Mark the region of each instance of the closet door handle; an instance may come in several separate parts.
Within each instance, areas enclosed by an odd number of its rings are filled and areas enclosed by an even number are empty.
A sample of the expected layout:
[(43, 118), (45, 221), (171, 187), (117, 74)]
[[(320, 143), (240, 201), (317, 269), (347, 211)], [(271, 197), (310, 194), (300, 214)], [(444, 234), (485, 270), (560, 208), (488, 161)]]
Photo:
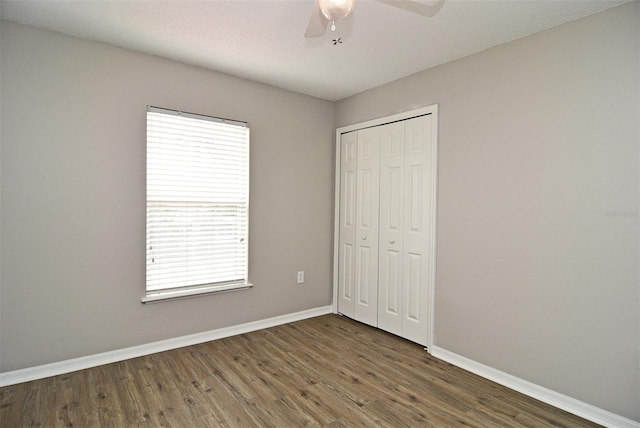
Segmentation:
[(394, 244), (395, 242), (394, 238), (393, 240), (392, 238), (390, 241), (390, 244)]
[(367, 236), (365, 235), (363, 235), (362, 238), (362, 240), (367, 240)]

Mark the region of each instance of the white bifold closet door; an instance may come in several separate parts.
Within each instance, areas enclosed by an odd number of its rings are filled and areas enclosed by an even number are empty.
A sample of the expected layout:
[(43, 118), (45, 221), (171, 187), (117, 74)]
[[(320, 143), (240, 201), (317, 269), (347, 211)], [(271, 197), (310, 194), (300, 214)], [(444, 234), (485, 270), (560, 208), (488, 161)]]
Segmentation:
[(378, 252), (379, 164), (380, 135), (376, 127), (343, 134), (341, 145), (340, 219), (339, 258), (339, 307), (343, 314), (370, 325), (377, 326), (378, 298)]
[(379, 298), (378, 327), (385, 330), (426, 346), (428, 337), (429, 307), (429, 295), (426, 288), (431, 266), (431, 216), (433, 199), (431, 166), (432, 162), (431, 116), (423, 116), (381, 127), (380, 176), (379, 257)]
[(426, 115), (414, 118), (342, 134), (340, 144), (340, 176), (338, 265), (338, 312), (362, 322), (380, 328), (426, 346), (428, 338), (429, 309), (429, 295), (427, 288), (432, 262), (432, 216), (435, 209), (432, 181), (433, 148), (433, 116)]

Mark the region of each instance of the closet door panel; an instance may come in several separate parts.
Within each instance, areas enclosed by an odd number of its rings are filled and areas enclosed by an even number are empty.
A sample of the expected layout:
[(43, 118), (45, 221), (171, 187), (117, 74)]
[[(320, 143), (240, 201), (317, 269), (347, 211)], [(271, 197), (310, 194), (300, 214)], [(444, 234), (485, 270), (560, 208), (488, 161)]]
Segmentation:
[(341, 297), (349, 303), (341, 307), (341, 312), (348, 316), (349, 314), (345, 312), (353, 312), (349, 308), (353, 300), (354, 278), (354, 274), (353, 269), (355, 265), (353, 244), (346, 243), (341, 246), (341, 257), (340, 261), (342, 269), (340, 274), (341, 276), (340, 280), (343, 285), (340, 289), (341, 291)]
[(342, 135), (340, 145), (340, 198), (339, 217), (340, 225), (339, 229), (338, 304), (338, 312), (354, 318), (355, 310), (355, 257), (356, 247), (355, 243), (356, 233), (356, 202), (357, 160), (356, 154), (357, 148), (357, 132), (352, 132)]
[[(401, 277), (402, 257), (399, 251), (389, 250), (384, 253), (381, 256), (384, 267), (381, 271), (380, 283), (384, 282), (385, 286), (379, 289), (379, 297), (382, 303), (380, 306), (383, 312), (379, 314), (379, 327), (388, 331), (396, 333), (396, 328), (398, 334), (400, 331), (400, 322), (394, 329), (395, 320), (400, 320), (402, 293), (401, 295), (402, 285), (400, 282)], [(393, 321), (387, 321), (382, 319), (393, 316)]]
[(403, 239), (403, 204), (405, 135), (403, 122), (399, 122), (380, 126), (380, 214), (379, 235), (380, 259), (378, 328), (400, 335), (402, 327), (403, 273), (402, 265)]
[(380, 132), (376, 127), (357, 131), (357, 148), (356, 153), (357, 161), (355, 242), (356, 247), (355, 274), (355, 300), (354, 319), (373, 326), (377, 326), (378, 312), (378, 260), (379, 199), (379, 170)]
[(431, 116), (424, 116), (405, 121), (405, 178), (404, 201), (404, 242), (403, 273), (404, 277), (402, 331), (402, 336), (415, 342), (426, 345), (428, 336), (429, 318), (427, 309), (429, 305), (429, 296), (426, 290), (431, 267), (431, 214), (433, 199), (431, 194), (432, 160), (433, 149)]
[(405, 284), (407, 292), (406, 307), (405, 315), (406, 319), (416, 322), (420, 322), (421, 316), (420, 299), (422, 294), (423, 284), (422, 280), (423, 266), (423, 261), (420, 254), (407, 253), (406, 258), (407, 273), (406, 277), (407, 279)]

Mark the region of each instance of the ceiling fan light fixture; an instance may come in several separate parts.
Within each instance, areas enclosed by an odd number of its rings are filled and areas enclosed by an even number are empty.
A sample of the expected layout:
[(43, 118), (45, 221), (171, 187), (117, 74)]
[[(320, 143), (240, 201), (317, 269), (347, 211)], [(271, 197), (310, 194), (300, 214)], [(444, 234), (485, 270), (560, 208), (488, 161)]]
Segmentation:
[(354, 4), (355, 0), (318, 0), (319, 5), (322, 13), (327, 20), (334, 22), (346, 18), (350, 14), (353, 9)]

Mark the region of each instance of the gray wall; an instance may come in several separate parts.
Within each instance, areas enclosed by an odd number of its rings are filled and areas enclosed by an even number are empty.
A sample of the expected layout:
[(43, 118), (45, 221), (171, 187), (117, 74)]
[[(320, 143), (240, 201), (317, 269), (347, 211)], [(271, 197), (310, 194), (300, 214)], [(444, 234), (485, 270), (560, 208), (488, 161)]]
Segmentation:
[[(1, 31), (2, 53), (1, 78), (1, 220), (1, 315), (0, 370), (4, 372), (248, 322), (326, 305), (331, 303), (332, 181), (334, 104), (280, 89), (101, 44), (3, 21)], [(250, 279), (256, 286), (250, 290), (147, 305), (140, 302), (145, 286), (145, 117), (147, 104), (251, 122)], [(305, 285), (296, 285), (297, 270), (305, 270)]]
[(639, 36), (638, 1), (512, 42), (345, 99), (337, 103), (336, 124), (342, 126), (434, 103), (439, 103), (439, 189), (435, 345), (476, 361), (626, 417), (640, 421), (639, 345), (639, 173)]

